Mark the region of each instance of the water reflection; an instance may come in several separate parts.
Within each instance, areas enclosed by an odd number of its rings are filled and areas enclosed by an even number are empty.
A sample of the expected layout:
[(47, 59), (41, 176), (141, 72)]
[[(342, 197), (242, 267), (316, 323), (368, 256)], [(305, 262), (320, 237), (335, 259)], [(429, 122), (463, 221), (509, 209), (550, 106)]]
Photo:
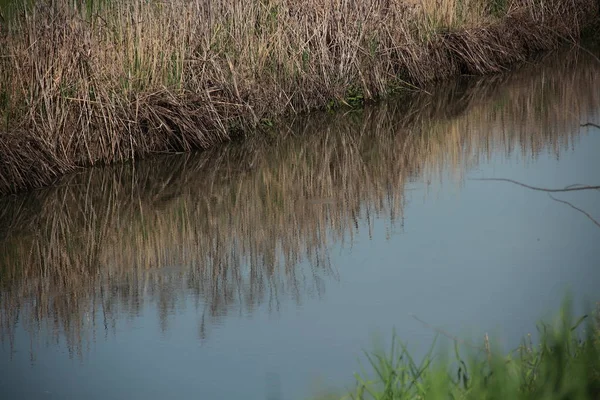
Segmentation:
[(169, 317), (191, 297), (198, 311), (198, 337), (203, 340), (209, 338), (210, 328), (230, 313), (248, 315), (261, 305), (276, 313), (283, 301), (325, 296), (327, 283), (337, 279), (344, 267), (330, 263), (329, 253), (332, 242), (351, 245), (360, 224), (366, 224), (372, 233), (374, 217), (386, 216), (389, 233), (402, 229), (405, 192), (418, 183), (447, 179), (460, 184), (465, 172), (499, 151), (529, 160), (548, 150), (557, 157), (577, 140), (581, 122), (596, 121), (600, 103), (600, 91), (588, 89), (600, 86), (599, 64), (587, 54), (572, 51), (509, 75), (461, 80), (444, 85), (431, 95), (418, 95), (343, 115), (318, 115), (293, 121), (285, 131), (195, 155), (163, 156), (137, 164), (87, 170), (61, 180), (55, 187), (23, 196), (0, 199), (0, 340), (12, 347), (19, 323), (31, 336), (49, 344), (64, 341), (71, 355), (82, 354), (97, 332), (115, 333), (120, 319), (136, 318), (149, 303), (156, 305), (161, 331), (169, 330)]

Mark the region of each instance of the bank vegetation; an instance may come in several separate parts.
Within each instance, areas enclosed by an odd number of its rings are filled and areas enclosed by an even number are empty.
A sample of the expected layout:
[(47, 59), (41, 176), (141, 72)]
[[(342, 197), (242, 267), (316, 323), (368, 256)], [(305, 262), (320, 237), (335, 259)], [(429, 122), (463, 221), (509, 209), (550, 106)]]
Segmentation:
[(598, 19), (598, 5), (596, 0), (363, 0), (213, 0), (118, 0), (45, 0), (2, 3), (0, 21), (0, 195), (48, 185), (62, 175), (85, 167), (136, 159), (150, 154), (204, 149), (245, 133), (271, 130), (283, 118), (313, 110), (357, 105), (401, 91), (425, 89), (431, 82), (462, 74), (496, 73), (567, 41), (574, 41)]
[(590, 313), (577, 318), (573, 317), (571, 303), (567, 301), (553, 322), (540, 321), (537, 326), (537, 338), (533, 340), (531, 334), (522, 340), (521, 345), (506, 355), (485, 336), (480, 345), (463, 341), (459, 338), (451, 337), (454, 342), (454, 349), (450, 356), (440, 352), (434, 353), (435, 344), (423, 359), (414, 359), (409, 352), (406, 345), (395, 337), (390, 350), (384, 352), (380, 350), (366, 354), (371, 373), (356, 374), (356, 389), (345, 396), (336, 395), (320, 396), (318, 400), (412, 400), (421, 399), (434, 400), (459, 399), (463, 400), (496, 399), (536, 400), (543, 399), (553, 400), (566, 399), (595, 400), (600, 397), (600, 303)]

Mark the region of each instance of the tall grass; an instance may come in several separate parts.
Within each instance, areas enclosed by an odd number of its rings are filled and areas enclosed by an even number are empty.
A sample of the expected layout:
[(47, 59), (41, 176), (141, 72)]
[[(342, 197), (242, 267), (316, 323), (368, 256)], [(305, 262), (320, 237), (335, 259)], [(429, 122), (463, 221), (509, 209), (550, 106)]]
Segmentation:
[(47, 0), (15, 3), (20, 6), (6, 11), (0, 30), (0, 195), (49, 184), (65, 173), (81, 167), (126, 160), (157, 152), (205, 149), (247, 130), (272, 125), (278, 118), (345, 103), (358, 103), (462, 73), (475, 74), (504, 71), (509, 65), (528, 59), (532, 54), (558, 46), (565, 38), (575, 38), (598, 14), (596, 0), (409, 0), (403, 1), (301, 0), (178, 0), (170, 1), (146, 0), (100, 1)]
[(447, 399), (546, 399), (550, 400), (569, 399), (594, 400), (600, 397), (600, 302), (596, 311), (577, 320), (571, 314), (571, 303), (567, 302), (556, 321), (551, 324), (540, 322), (538, 328), (540, 338), (535, 344), (529, 335), (517, 349), (506, 355), (491, 345), (487, 336), (478, 351), (461, 352), (456, 338), (453, 355), (449, 357), (442, 353), (434, 355), (435, 343), (421, 361), (413, 359), (406, 346), (394, 336), (390, 351), (366, 353), (371, 372), (356, 374), (356, 389), (343, 397), (332, 395), (328, 399), (382, 400)]
[(387, 220), (389, 233), (402, 228), (407, 186), (448, 178), (439, 171), (449, 171), (454, 182), (460, 182), (467, 170), (498, 151), (530, 160), (546, 150), (559, 156), (577, 140), (581, 122), (597, 120), (600, 107), (600, 92), (589, 89), (600, 84), (599, 64), (586, 53), (573, 51), (509, 74), (499, 75), (492, 79), (453, 82), (430, 95), (415, 95), (411, 102), (388, 102), (343, 116), (320, 114), (292, 121), (287, 131), (251, 137), (242, 146), (235, 144), (193, 155), (164, 155), (138, 164), (89, 169), (63, 178), (54, 187), (0, 200), (0, 333), (2, 341), (11, 342), (18, 322), (34, 336), (44, 329), (56, 339), (65, 337), (73, 353), (83, 353), (92, 333), (99, 329), (110, 333), (121, 314), (136, 315), (144, 302), (157, 304), (161, 329), (169, 329), (168, 313), (182, 303), (182, 296), (194, 297), (199, 307), (198, 336), (208, 338), (212, 324), (231, 312), (251, 312), (260, 305), (276, 312), (284, 298), (301, 303), (306, 296), (324, 296), (327, 282), (337, 279), (338, 272), (328, 259), (331, 243), (351, 243), (362, 222), (373, 236), (386, 234), (373, 229), (376, 216)]

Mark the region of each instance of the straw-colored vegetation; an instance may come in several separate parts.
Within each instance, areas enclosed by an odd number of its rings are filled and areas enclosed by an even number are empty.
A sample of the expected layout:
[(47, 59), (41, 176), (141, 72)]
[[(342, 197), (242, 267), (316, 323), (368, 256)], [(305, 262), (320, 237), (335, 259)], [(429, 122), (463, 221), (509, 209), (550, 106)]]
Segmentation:
[(282, 299), (323, 295), (327, 281), (337, 277), (337, 270), (329, 264), (327, 255), (331, 241), (351, 243), (360, 223), (367, 223), (373, 235), (372, 223), (377, 216), (388, 221), (390, 231), (402, 228), (406, 186), (443, 179), (439, 171), (450, 171), (459, 183), (465, 171), (499, 150), (528, 160), (545, 150), (558, 154), (576, 141), (582, 121), (597, 121), (600, 104), (600, 92), (588, 88), (600, 86), (600, 65), (586, 53), (571, 52), (510, 74), (487, 79), (451, 83), (430, 95), (415, 96), (411, 102), (390, 102), (342, 116), (321, 114), (294, 121), (288, 131), (275, 137), (257, 136), (240, 145), (234, 144), (197, 154), (160, 156), (139, 164), (90, 169), (66, 177), (49, 189), (0, 199), (0, 340), (11, 343), (17, 321), (34, 336), (42, 329), (56, 339), (64, 337), (72, 351), (82, 351), (97, 329), (110, 332), (122, 315), (136, 316), (145, 303), (158, 304), (162, 329), (167, 329), (169, 312), (182, 304), (184, 298), (194, 297), (199, 307), (199, 336), (205, 338), (213, 321), (233, 311), (250, 312), (260, 305), (276, 310)]
[(46, 185), (65, 173), (81, 167), (131, 159), (151, 153), (206, 148), (253, 128), (268, 128), (283, 116), (346, 104), (355, 105), (406, 88), (422, 87), (427, 82), (455, 75), (505, 71), (506, 67), (577, 37), (598, 15), (597, 0), (364, 0), (248, 0), (174, 0), (170, 1), (146, 0), (58, 0), (3, 2), (0, 30), (0, 195)]

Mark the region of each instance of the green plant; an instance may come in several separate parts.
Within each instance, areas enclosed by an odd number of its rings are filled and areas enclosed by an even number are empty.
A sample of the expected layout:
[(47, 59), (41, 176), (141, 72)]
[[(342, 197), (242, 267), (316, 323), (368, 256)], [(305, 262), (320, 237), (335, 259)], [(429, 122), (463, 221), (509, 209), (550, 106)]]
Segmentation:
[[(372, 371), (356, 375), (356, 388), (348, 397), (359, 400), (426, 399), (583, 399), (597, 399), (600, 394), (600, 346), (598, 340), (600, 329), (599, 316), (584, 316), (575, 321), (571, 314), (571, 303), (567, 300), (554, 324), (539, 323), (539, 344), (534, 344), (530, 336), (515, 350), (504, 356), (499, 350), (491, 348), (487, 340), (476, 352), (468, 352), (466, 356), (460, 351), (457, 339), (454, 339), (454, 361), (443, 356), (433, 357), (435, 341), (427, 354), (417, 363), (410, 355), (406, 346), (393, 335), (391, 350), (386, 353), (379, 352), (365, 353)], [(582, 330), (584, 321), (587, 325)]]
[(489, 11), (492, 16), (496, 17), (500, 17), (506, 14), (506, 13), (508, 9), (508, 0), (490, 0), (489, 7)]
[(362, 106), (364, 102), (364, 94), (362, 88), (352, 85), (347, 89), (344, 101), (345, 104), (353, 108), (357, 108)]

